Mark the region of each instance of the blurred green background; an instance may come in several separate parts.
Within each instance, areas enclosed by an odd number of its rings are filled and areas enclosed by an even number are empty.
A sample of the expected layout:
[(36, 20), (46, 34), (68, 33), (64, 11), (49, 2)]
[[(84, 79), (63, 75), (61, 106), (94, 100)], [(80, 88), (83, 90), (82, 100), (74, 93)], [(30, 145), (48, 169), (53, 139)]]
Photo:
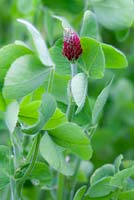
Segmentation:
[[(104, 79), (98, 80), (91, 80), (89, 84), (89, 96), (94, 100), (107, 83), (111, 74), (115, 75), (114, 83), (113, 83), (109, 98), (100, 119), (98, 127), (92, 139), (92, 144), (94, 152), (91, 162), (93, 162), (94, 169), (105, 163), (111, 163), (120, 154), (124, 155), (125, 160), (134, 160), (134, 23), (129, 29), (121, 31), (109, 30), (100, 24), (99, 25), (99, 29), (101, 40), (104, 42), (112, 45), (124, 52), (128, 60), (128, 68), (117, 70), (106, 70)], [(30, 40), (26, 31), (16, 20), (18, 18), (23, 18), (30, 21), (39, 29), (46, 41), (49, 47), (53, 45), (55, 41), (63, 35), (63, 30), (59, 21), (51, 17), (54, 14), (65, 17), (75, 29), (78, 33), (80, 30), (83, 14), (86, 9), (92, 9), (91, 1), (77, 0), (7, 0), (0, 0), (0, 47), (16, 40), (25, 40), (28, 42)], [(8, 136), (6, 127), (4, 121), (4, 112), (0, 108), (0, 144), (4, 144), (8, 142)]]

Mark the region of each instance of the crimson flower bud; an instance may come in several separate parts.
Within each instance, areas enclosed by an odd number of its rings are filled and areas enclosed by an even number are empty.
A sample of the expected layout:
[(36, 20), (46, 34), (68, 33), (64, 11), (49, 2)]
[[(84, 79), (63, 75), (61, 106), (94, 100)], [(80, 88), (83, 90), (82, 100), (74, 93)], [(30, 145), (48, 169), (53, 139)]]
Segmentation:
[(79, 58), (79, 57), (82, 53), (82, 48), (81, 46), (79, 37), (76, 32), (73, 31), (68, 29), (65, 29), (64, 36), (63, 48), (62, 53), (65, 57), (67, 57), (69, 61), (73, 61), (73, 62)]

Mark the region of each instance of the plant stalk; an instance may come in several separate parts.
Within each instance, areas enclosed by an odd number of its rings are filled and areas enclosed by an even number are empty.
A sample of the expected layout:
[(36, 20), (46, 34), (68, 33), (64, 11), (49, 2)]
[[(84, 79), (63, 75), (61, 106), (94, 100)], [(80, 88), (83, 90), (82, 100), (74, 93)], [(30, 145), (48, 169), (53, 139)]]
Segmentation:
[(55, 67), (53, 66), (50, 73), (49, 78), (47, 90), (48, 93), (52, 91), (53, 83), (54, 77)]
[[(11, 168), (11, 175), (12, 173), (14, 174), (16, 167), (16, 153), (13, 137), (13, 133), (10, 132), (9, 136), (10, 136), (11, 147), (10, 148), (10, 158), (11, 156), (10, 162), (10, 166), (13, 166), (13, 173), (12, 170)], [(18, 200), (18, 198), (16, 188), (16, 182), (12, 176), (10, 179), (10, 186), (11, 196), (11, 200)]]
[[(73, 102), (73, 98), (71, 90), (71, 80), (70, 80), (68, 88), (68, 94), (69, 98), (67, 111), (66, 114), (68, 121), (71, 121), (72, 119), (72, 118), (74, 111), (75, 107), (75, 103)], [(71, 77), (73, 78), (77, 73), (77, 67), (76, 63), (72, 63), (71, 66)]]
[(57, 200), (63, 200), (63, 195), (64, 181), (64, 175), (60, 173), (58, 175), (58, 187), (57, 196)]
[[(71, 122), (72, 118), (74, 112), (75, 104), (74, 105), (71, 89), (71, 79), (69, 83), (68, 92), (69, 99), (66, 115), (69, 122), (70, 120)], [(57, 196), (57, 200), (63, 200), (64, 188), (64, 178), (65, 180), (64, 174), (63, 176), (60, 172), (58, 175), (58, 185)], [(71, 77), (73, 78), (77, 73), (77, 67), (76, 63), (72, 63), (71, 66)]]
[(35, 147), (31, 149), (34, 149), (34, 151), (33, 155), (31, 159), (31, 161), (28, 168), (27, 169), (24, 175), (21, 179), (21, 180), (18, 181), (17, 189), (18, 193), (18, 196), (21, 196), (21, 191), (24, 183), (27, 178), (31, 173), (35, 165), (36, 160), (38, 155), (39, 146), (41, 137), (41, 135), (39, 132), (35, 138), (35, 141), (33, 145)]

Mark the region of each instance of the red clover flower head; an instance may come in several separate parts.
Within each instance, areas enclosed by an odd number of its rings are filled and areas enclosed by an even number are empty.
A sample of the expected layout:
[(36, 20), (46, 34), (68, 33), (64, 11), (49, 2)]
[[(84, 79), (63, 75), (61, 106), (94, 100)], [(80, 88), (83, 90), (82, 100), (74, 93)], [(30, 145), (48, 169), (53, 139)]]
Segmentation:
[(82, 48), (80, 43), (80, 39), (77, 33), (70, 29), (65, 29), (64, 36), (63, 48), (62, 53), (65, 57), (67, 57), (69, 61), (73, 61), (73, 62), (79, 58), (79, 57), (82, 53)]

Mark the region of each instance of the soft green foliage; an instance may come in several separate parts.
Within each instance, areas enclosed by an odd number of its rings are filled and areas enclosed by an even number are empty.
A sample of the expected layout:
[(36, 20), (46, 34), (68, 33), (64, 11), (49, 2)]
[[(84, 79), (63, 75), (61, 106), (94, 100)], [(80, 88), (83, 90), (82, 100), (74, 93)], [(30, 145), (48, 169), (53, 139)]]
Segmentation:
[(105, 1), (101, 0), (92, 0), (93, 7), (97, 16), (98, 19), (102, 25), (109, 29), (114, 30), (122, 30), (131, 26), (133, 21), (133, 13), (134, 5), (133, 0), (116, 0), (118, 1), (113, 0), (109, 0)]
[(73, 77), (71, 81), (71, 89), (72, 95), (76, 104), (78, 107), (77, 111), (76, 112), (76, 113), (80, 112), (83, 107), (84, 106), (87, 94), (88, 85), (88, 81), (87, 76), (83, 73), (79, 73)]
[(64, 151), (64, 148), (63, 148), (55, 143), (50, 136), (46, 133), (41, 140), (40, 147), (40, 151), (42, 156), (50, 165), (51, 166), (58, 171), (68, 176), (68, 175), (72, 175), (74, 171), (71, 165), (65, 161), (64, 154), (63, 155)]
[(88, 138), (81, 129), (80, 127), (73, 123), (67, 123), (60, 126), (55, 129), (52, 129), (50, 132), (50, 134), (55, 142), (59, 145), (69, 149), (70, 150), (75, 153), (79, 156), (84, 159), (90, 159), (92, 154), (92, 150), (91, 146), (90, 141)]
[(110, 45), (102, 44), (102, 48), (105, 56), (105, 62), (106, 68), (124, 68), (128, 66), (127, 60), (124, 54), (118, 50), (111, 46)]
[(102, 78), (104, 74), (105, 64), (105, 59), (103, 51), (100, 43), (95, 40), (91, 38), (86, 37), (82, 37), (81, 40), (82, 47), (83, 51), (80, 62), (80, 65), (83, 70), (87, 75), (92, 77), (95, 78)]
[(96, 39), (98, 39), (99, 35), (99, 31), (98, 26), (97, 19), (94, 13), (89, 10), (85, 11), (83, 18), (82, 26), (80, 32), (80, 36), (83, 37), (90, 37)]
[(0, 75), (1, 73), (0, 78), (0, 89), (3, 85), (4, 79), (7, 72), (10, 67), (10, 66), (17, 58), (26, 54), (32, 54), (32, 51), (28, 49), (23, 46), (14, 44), (10, 44), (6, 46), (5, 46), (1, 49), (0, 50)]
[(73, 200), (81, 200), (84, 195), (84, 194), (86, 190), (86, 186), (82, 186), (77, 192), (74, 197)]
[[(19, 58), (14, 62), (13, 63), (10, 68), (6, 75), (3, 89), (3, 93), (6, 98), (13, 99), (17, 99), (24, 96), (28, 94), (34, 90), (41, 85), (44, 81), (44, 79), (47, 79), (49, 74), (50, 70), (49, 68), (42, 65), (38, 58), (32, 55), (26, 55)], [(25, 80), (24, 78), (25, 76)]]
[(101, 112), (102, 111), (108, 97), (110, 90), (110, 86), (111, 88), (112, 81), (111, 81), (108, 86), (105, 87), (102, 91), (97, 98), (97, 100), (95, 102), (92, 112), (92, 123), (94, 124), (96, 123)]
[(91, 185), (91, 186), (88, 190), (86, 194), (90, 195), (89, 196), (94, 198), (95, 197), (101, 197), (106, 196), (112, 192), (113, 190), (114, 192), (115, 186), (111, 184), (110, 184), (112, 177), (108, 176), (109, 177), (105, 177), (95, 183), (96, 184)]
[(66, 60), (68, 59), (62, 56), (62, 51), (63, 41), (64, 40), (60, 39), (56, 41), (54, 45), (50, 50), (50, 55), (51, 53), (52, 58), (56, 65), (56, 71), (57, 73), (65, 75), (66, 73), (66, 75), (69, 74), (69, 76), (71, 72), (70, 71), (70, 64), (68, 60)]
[[(50, 200), (133, 200), (134, 192), (134, 163), (133, 159), (134, 152), (133, 148), (134, 134), (134, 73), (133, 69), (134, 63), (134, 41), (133, 43), (134, 4), (133, 0), (93, 0), (89, 1), (73, 0), (55, 0), (54, 2), (49, 0), (20, 0), (8, 1), (0, 0), (0, 7), (1, 18), (0, 23), (0, 82), (0, 200), (42, 200), (40, 199)], [(69, 34), (76, 30), (82, 49), (82, 53), (78, 59), (70, 61), (63, 55), (63, 45), (65, 46), (64, 30), (67, 29)], [(70, 54), (74, 54), (73, 50), (68, 49)], [(77, 52), (77, 44), (74, 48)], [(77, 39), (76, 43), (80, 43)]]
[(110, 164), (107, 164), (99, 168), (95, 171), (91, 177), (90, 181), (91, 185), (95, 184), (97, 181), (105, 177), (112, 176), (114, 175), (115, 171), (115, 167), (114, 166)]
[(39, 32), (35, 29), (33, 25), (26, 21), (22, 19), (18, 19), (18, 23), (19, 22), (25, 25), (28, 30), (30, 33), (34, 42), (35, 47), (38, 55), (42, 63), (47, 66), (52, 66), (55, 64), (52, 61), (50, 56), (46, 45), (42, 37)]
[(49, 120), (53, 115), (56, 109), (56, 102), (52, 95), (50, 94), (45, 93), (42, 97), (42, 102), (39, 108), (39, 116), (38, 121), (34, 124), (30, 126), (26, 126), (22, 124), (22, 129), (24, 133), (31, 134), (35, 134), (39, 132)]
[(132, 200), (134, 195), (134, 190), (129, 190), (131, 191), (126, 191), (121, 193), (118, 198), (120, 200), (126, 200), (127, 199)]
[(35, 166), (34, 167), (30, 176), (30, 178), (35, 185), (41, 186), (43, 187), (45, 185), (49, 185), (51, 183), (52, 179), (52, 175), (50, 170), (47, 164), (46, 164), (42, 162), (36, 162)]
[(61, 20), (62, 26), (65, 30), (66, 28), (69, 29), (73, 29), (69, 23), (66, 19), (67, 18), (65, 18), (61, 16), (54, 15), (53, 17), (59, 20), (60, 22)]
[(13, 132), (16, 126), (16, 124), (18, 120), (19, 105), (18, 104), (15, 100), (14, 102), (11, 102), (7, 107), (6, 113), (5, 116), (5, 121), (9, 130), (10, 133), (13, 134)]

